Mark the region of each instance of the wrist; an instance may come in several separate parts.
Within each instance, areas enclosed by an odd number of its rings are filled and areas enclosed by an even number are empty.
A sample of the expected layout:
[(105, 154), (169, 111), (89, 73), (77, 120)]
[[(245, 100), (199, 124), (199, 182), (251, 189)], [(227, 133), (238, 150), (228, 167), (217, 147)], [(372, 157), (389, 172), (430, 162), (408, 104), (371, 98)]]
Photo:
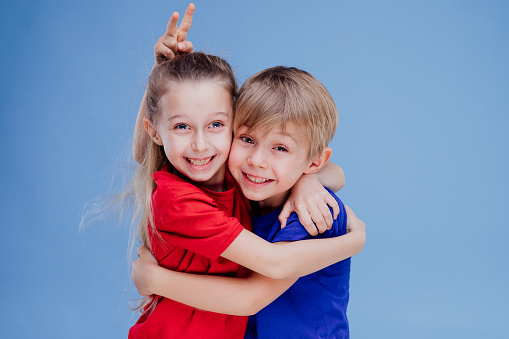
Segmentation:
[(164, 274), (165, 269), (159, 266), (153, 266), (149, 269), (146, 280), (146, 285), (151, 294), (153, 294), (162, 295), (162, 291), (160, 289), (161, 285), (159, 279), (160, 281), (160, 277)]

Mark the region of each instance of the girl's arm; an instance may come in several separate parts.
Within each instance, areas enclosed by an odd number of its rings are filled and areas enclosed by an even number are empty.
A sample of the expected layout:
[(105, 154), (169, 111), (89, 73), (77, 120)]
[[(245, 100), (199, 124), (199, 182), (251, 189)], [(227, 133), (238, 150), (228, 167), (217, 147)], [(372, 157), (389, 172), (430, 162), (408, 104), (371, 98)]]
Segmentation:
[[(333, 223), (333, 216), (335, 220), (339, 213), (339, 206), (337, 202), (324, 187), (325, 186), (335, 192), (339, 191), (344, 185), (345, 181), (344, 173), (341, 167), (329, 161), (315, 174), (303, 174), (292, 189), (291, 193), (284, 206), (279, 216), (279, 220), (283, 229), (286, 225), (286, 221), (294, 210), (298, 214), (299, 220), (310, 235), (315, 236), (330, 229)], [(334, 215), (330, 214), (329, 205), (333, 209)]]
[(140, 258), (133, 262), (131, 276), (140, 294), (146, 296), (153, 294), (159, 295), (193, 307), (199, 308), (207, 311), (226, 314), (244, 316), (255, 314), (285, 292), (298, 279), (289, 279), (275, 280), (253, 272), (247, 278), (238, 278), (177, 272), (160, 267), (148, 248), (142, 246), (137, 250)]
[[(296, 279), (287, 279), (275, 280), (253, 272), (248, 278), (234, 278), (206, 275), (198, 275), (171, 271), (159, 266), (157, 261), (146, 247), (140, 247), (137, 252), (141, 257), (132, 263), (132, 278), (141, 295), (147, 295), (156, 294), (194, 307), (213, 312), (236, 315), (253, 315), (277, 298), (295, 283)], [(347, 215), (347, 229), (350, 233), (365, 232), (365, 225), (361, 220), (357, 219), (355, 215), (346, 205)], [(279, 247), (284, 247), (290, 244), (278, 243), (273, 245)], [(306, 241), (300, 241), (291, 244), (298, 244)]]
[(355, 229), (345, 235), (334, 238), (305, 240), (279, 245), (269, 243), (247, 230), (243, 230), (224, 252), (222, 256), (254, 271), (274, 279), (280, 279), (297, 278), (317, 271), (359, 253), (364, 245), (365, 239), (365, 228), (361, 229)]
[[(195, 7), (192, 3), (187, 7), (183, 20), (177, 29), (177, 24), (179, 16), (178, 12), (173, 13), (168, 23), (166, 31), (156, 43), (154, 47), (155, 65), (160, 64), (168, 60), (173, 60), (176, 54), (183, 53), (190, 53), (194, 50), (192, 43), (186, 40), (188, 32), (191, 26)], [(145, 152), (150, 141), (150, 136), (146, 133), (143, 122), (143, 118), (149, 118), (149, 114), (146, 100), (147, 100), (145, 91), (138, 113), (133, 139), (133, 156), (136, 162), (143, 163), (145, 156)]]

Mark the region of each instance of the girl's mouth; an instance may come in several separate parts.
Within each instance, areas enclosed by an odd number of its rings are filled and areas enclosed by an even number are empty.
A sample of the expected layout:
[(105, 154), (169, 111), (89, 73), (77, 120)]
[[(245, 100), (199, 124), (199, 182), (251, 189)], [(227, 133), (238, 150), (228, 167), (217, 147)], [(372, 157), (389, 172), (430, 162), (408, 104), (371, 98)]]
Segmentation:
[(204, 159), (195, 159), (187, 158), (186, 156), (186, 160), (191, 164), (195, 166), (203, 166), (209, 163), (215, 156), (211, 156), (211, 157)]

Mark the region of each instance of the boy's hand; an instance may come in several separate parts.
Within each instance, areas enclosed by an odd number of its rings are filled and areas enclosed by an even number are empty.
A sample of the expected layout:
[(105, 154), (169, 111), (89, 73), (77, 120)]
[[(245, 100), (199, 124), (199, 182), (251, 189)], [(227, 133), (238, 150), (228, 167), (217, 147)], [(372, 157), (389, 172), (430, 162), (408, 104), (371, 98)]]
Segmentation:
[(286, 225), (286, 221), (294, 210), (298, 215), (300, 222), (311, 236), (316, 236), (318, 232), (322, 233), (330, 229), (333, 223), (333, 217), (329, 209), (329, 205), (333, 210), (335, 220), (339, 213), (339, 206), (337, 202), (320, 183), (315, 174), (304, 174), (297, 182), (291, 190), (290, 195), (285, 204), (279, 216), (279, 220), (283, 229)]
[(159, 267), (156, 259), (147, 247), (143, 246), (139, 246), (137, 251), (139, 258), (135, 260), (132, 264), (132, 270), (131, 277), (140, 295), (145, 296), (149, 296), (154, 294), (150, 288), (150, 282), (152, 281), (151, 274), (153, 269)]
[(349, 233), (355, 232), (359, 234), (362, 238), (362, 244), (364, 244), (366, 235), (366, 226), (364, 222), (356, 217), (356, 216), (349, 206), (345, 205), (345, 209), (347, 214), (347, 217), (346, 232)]
[(193, 15), (195, 8), (194, 4), (191, 3), (187, 8), (183, 19), (179, 27), (177, 29), (177, 24), (179, 17), (179, 13), (174, 11), (167, 25), (167, 30), (156, 43), (154, 47), (155, 63), (158, 65), (165, 61), (174, 59), (177, 54), (182, 53), (191, 53), (193, 50), (193, 46), (191, 42), (186, 40), (188, 32), (191, 26)]

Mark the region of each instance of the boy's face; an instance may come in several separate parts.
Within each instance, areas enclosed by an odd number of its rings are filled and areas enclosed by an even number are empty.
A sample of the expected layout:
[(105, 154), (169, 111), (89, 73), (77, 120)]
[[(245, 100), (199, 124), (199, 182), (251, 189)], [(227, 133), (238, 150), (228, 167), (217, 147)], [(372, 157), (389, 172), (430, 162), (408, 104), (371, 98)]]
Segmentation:
[(235, 133), (229, 158), (229, 167), (233, 176), (240, 186), (244, 194), (248, 199), (260, 202), (260, 207), (267, 207), (276, 208), (284, 204), (292, 187), (313, 162), (309, 158), (310, 145), (307, 137), (295, 124), (291, 123), (286, 126), (284, 135), (280, 126), (273, 127), (267, 135), (264, 126), (255, 129), (248, 133), (248, 128), (244, 126), (239, 128)]

